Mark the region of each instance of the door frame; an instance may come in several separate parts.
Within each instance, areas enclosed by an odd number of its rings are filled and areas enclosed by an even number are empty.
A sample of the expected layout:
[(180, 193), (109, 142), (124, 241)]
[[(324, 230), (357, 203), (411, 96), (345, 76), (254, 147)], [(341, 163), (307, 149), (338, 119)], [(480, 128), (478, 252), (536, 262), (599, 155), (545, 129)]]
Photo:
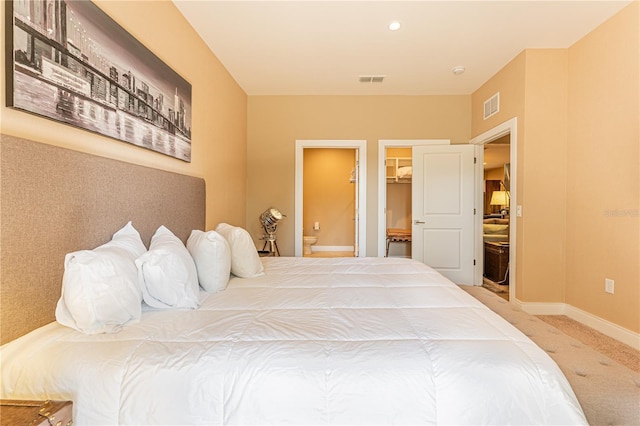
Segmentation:
[[(514, 117), (471, 139), (470, 143), (478, 146), (479, 160), (483, 160), (483, 145), (491, 142), (508, 134), (510, 135), (510, 174), (509, 239), (509, 299), (512, 301), (516, 300), (516, 218), (522, 216), (521, 207), (517, 203), (517, 117)], [(480, 259), (482, 266), (484, 262), (484, 250), (482, 224), (484, 205), (483, 193), (484, 175), (484, 167), (478, 167), (476, 173), (476, 210), (482, 213), (477, 216), (476, 259)], [(475, 280), (476, 285), (482, 285), (482, 274), (484, 267), (477, 268)]]
[(356, 149), (356, 154), (358, 175), (357, 180), (358, 184), (357, 193), (359, 207), (356, 213), (357, 227), (357, 241), (354, 242), (355, 250), (359, 257), (366, 257), (366, 214), (361, 214), (367, 210), (361, 206), (366, 206), (366, 140), (296, 140), (295, 145), (295, 159), (294, 220), (294, 256), (301, 257), (303, 253), (303, 176), (304, 148), (323, 148)]
[(385, 257), (386, 251), (386, 204), (387, 200), (386, 181), (386, 167), (385, 163), (386, 157), (386, 148), (411, 148), (418, 145), (450, 145), (450, 139), (392, 139), (388, 140), (384, 140), (378, 140), (378, 243), (377, 245), (378, 257)]

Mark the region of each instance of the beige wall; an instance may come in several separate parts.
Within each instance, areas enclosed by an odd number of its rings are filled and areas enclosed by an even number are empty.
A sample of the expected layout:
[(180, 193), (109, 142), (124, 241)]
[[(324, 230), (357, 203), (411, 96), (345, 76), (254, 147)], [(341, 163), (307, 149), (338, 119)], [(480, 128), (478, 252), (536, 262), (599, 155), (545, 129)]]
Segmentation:
[[(564, 189), (566, 162), (566, 124), (567, 50), (525, 50), (473, 94), (473, 134), (478, 135), (513, 117), (518, 117), (516, 166), (517, 172), (517, 203), (523, 207), (523, 216), (514, 218), (516, 222), (516, 298), (528, 302), (564, 302)], [(496, 92), (500, 92), (500, 112), (486, 121), (482, 120), (483, 102)]]
[(247, 228), (257, 241), (261, 233), (257, 217), (267, 206), (275, 206), (288, 216), (278, 227), (278, 246), (283, 255), (294, 255), (294, 206), (295, 140), (300, 139), (336, 139), (367, 140), (367, 194), (366, 205), (362, 207), (366, 213), (367, 227), (367, 256), (377, 256), (377, 152), (379, 139), (404, 139), (437, 138), (451, 139), (452, 143), (467, 143), (470, 138), (471, 105), (469, 96), (250, 96), (248, 100), (247, 163), (248, 177)]
[(387, 219), (386, 226), (389, 228), (411, 229), (412, 225), (411, 221), (412, 219), (412, 204), (412, 185), (409, 183), (402, 182), (400, 183), (387, 183), (386, 187), (387, 195), (387, 201), (386, 205), (387, 211)]
[[(412, 229), (412, 185), (408, 183), (387, 183), (386, 204), (387, 208), (386, 223), (387, 228)], [(389, 246), (389, 257), (411, 257), (411, 243), (391, 243)]]
[[(0, 97), (2, 101), (0, 112), (0, 131), (7, 134), (24, 137), (37, 141), (156, 168), (202, 177), (206, 180), (207, 194), (207, 227), (213, 227), (218, 221), (227, 221), (243, 225), (246, 215), (246, 95), (228, 73), (171, 2), (130, 2), (96, 1), (97, 5), (159, 57), (192, 85), (192, 163), (187, 163), (164, 155), (23, 112), (5, 107), (5, 68), (0, 66)], [(5, 6), (0, 7), (0, 22), (5, 22)], [(2, 58), (5, 54), (4, 29), (2, 35)]]
[[(526, 50), (472, 95), (472, 135), (478, 135), (513, 117), (518, 117), (517, 160), (517, 200), (523, 207), (523, 217), (517, 219), (517, 298), (524, 302), (564, 302), (635, 332), (640, 331), (639, 216), (638, 212), (639, 184), (639, 66), (638, 1), (634, 3), (568, 49)], [(501, 93), (500, 114), (482, 121), (482, 102), (497, 91)], [(616, 279), (616, 295), (604, 294), (604, 277)]]
[[(525, 196), (523, 189), (524, 175), (527, 165), (526, 160), (523, 156), (524, 150), (524, 136), (525, 119), (524, 114), (526, 55), (523, 51), (475, 92), (472, 95), (472, 136), (476, 136), (485, 132), (514, 117), (518, 117), (517, 128), (517, 186), (516, 190), (518, 203), (523, 205)], [(516, 221), (516, 273), (511, 275), (516, 278), (516, 297), (522, 300), (523, 291), (526, 287), (526, 282), (523, 278), (523, 259), (525, 255), (523, 236), (522, 218), (515, 218), (511, 218)], [(483, 120), (483, 102), (500, 91), (500, 108), (499, 112), (486, 120)]]
[[(639, 211), (640, 181), (639, 85), (640, 75), (640, 4), (636, 1), (569, 49), (569, 89), (567, 163), (567, 212), (566, 299), (567, 303), (636, 332), (640, 331), (640, 215)], [(615, 294), (611, 295), (604, 292), (604, 278), (615, 279)]]
[[(540, 302), (564, 302), (565, 248), (564, 234), (565, 226), (564, 183), (566, 179), (566, 131), (567, 79), (567, 49), (545, 50), (526, 50), (525, 85), (525, 116), (523, 144), (524, 174), (517, 174), (523, 178), (522, 192), (517, 194), (519, 204), (523, 206), (524, 215), (518, 225), (525, 251), (520, 265), (524, 284), (519, 289), (522, 300)], [(516, 163), (520, 169), (520, 161)]]
[(386, 156), (389, 157), (412, 157), (412, 150), (413, 149), (409, 148), (399, 147), (401, 148), (387, 148), (386, 151)]
[[(303, 235), (316, 236), (318, 240), (315, 246), (354, 246), (355, 238), (355, 183), (350, 182), (350, 174), (356, 163), (355, 159), (356, 151), (352, 149), (336, 149), (304, 148), (303, 185), (304, 200), (303, 205)], [(313, 230), (314, 222), (319, 222), (320, 230)]]
[(502, 182), (504, 181), (504, 167), (499, 167), (501, 168), (486, 169), (484, 173), (484, 179), (487, 180), (498, 180)]

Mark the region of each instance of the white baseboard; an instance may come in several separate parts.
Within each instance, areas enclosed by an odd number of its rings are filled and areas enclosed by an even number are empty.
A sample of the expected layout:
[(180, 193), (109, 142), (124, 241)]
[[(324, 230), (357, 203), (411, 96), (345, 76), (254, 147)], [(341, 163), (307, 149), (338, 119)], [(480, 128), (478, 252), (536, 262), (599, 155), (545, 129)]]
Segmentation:
[(523, 310), (528, 313), (532, 315), (566, 315), (566, 304), (562, 303), (553, 303), (531, 302), (522, 302), (517, 299), (514, 302)]
[(522, 302), (516, 299), (513, 302), (526, 312), (533, 315), (564, 315), (634, 348), (640, 351), (640, 334), (622, 327), (609, 321), (596, 316), (580, 309), (564, 303), (552, 303)]
[(598, 331), (624, 343), (640, 351), (640, 334), (627, 329), (575, 307), (567, 304), (566, 314), (567, 316), (588, 326)]
[(354, 250), (354, 246), (322, 246), (313, 245), (311, 248), (312, 252), (353, 252)]

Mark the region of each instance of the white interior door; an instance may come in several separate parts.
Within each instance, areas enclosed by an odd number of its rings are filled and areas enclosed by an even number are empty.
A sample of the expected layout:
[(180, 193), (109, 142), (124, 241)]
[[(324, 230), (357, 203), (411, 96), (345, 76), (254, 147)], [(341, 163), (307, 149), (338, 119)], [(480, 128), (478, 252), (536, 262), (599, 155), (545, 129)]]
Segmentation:
[(412, 257), (432, 267), (457, 284), (474, 284), (474, 145), (434, 145), (434, 146), (413, 146), (412, 211)]

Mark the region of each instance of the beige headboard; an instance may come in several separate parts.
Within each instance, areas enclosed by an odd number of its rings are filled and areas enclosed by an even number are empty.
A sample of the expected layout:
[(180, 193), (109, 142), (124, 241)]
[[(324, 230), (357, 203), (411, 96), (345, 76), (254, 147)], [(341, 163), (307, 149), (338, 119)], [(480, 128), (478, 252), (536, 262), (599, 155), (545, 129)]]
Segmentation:
[(205, 182), (201, 179), (131, 164), (0, 134), (0, 343), (6, 343), (38, 327), (55, 320), (55, 306), (60, 295), (65, 253), (82, 249), (91, 249), (110, 240), (111, 235), (130, 220), (140, 233), (146, 246), (158, 226), (165, 225), (185, 242), (192, 229), (205, 229)]

